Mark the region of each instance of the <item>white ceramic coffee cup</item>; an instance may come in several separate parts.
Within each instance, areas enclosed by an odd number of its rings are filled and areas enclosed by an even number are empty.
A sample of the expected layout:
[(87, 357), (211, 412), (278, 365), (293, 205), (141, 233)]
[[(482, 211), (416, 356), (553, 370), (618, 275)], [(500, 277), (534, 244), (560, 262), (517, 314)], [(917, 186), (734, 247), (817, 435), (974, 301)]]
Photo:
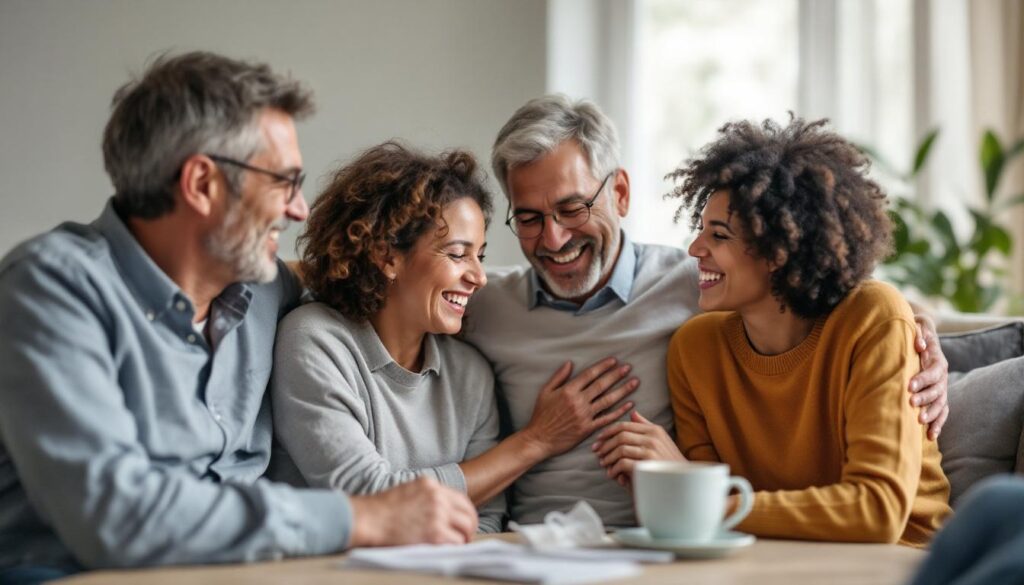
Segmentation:
[[(634, 501), (639, 522), (655, 538), (700, 542), (712, 540), (719, 532), (733, 527), (749, 514), (753, 503), (753, 491), (749, 482), (741, 477), (729, 475), (729, 465), (720, 463), (655, 461), (643, 461), (636, 464), (633, 474)], [(739, 507), (728, 518), (724, 518), (727, 496), (734, 487), (739, 491)]]

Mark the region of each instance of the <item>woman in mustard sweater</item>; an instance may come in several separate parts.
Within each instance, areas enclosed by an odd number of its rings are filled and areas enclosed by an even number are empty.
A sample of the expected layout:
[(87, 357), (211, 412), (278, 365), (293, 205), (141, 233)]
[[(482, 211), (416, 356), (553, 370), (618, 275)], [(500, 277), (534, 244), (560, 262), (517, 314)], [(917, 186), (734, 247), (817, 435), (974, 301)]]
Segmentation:
[(874, 268), (890, 249), (892, 228), (880, 186), (865, 176), (868, 161), (852, 144), (824, 128), (825, 121), (810, 123), (795, 118), (789, 125), (734, 123), (723, 126), (720, 137), (670, 176), (682, 182), (671, 195), (680, 198), (699, 234), (689, 249), (700, 265), (700, 306), (706, 313), (688, 321), (675, 334), (668, 349), (668, 375), (676, 421), (676, 441), (634, 412), (630, 421), (613, 425), (600, 434), (593, 448), (611, 475), (625, 484), (636, 460), (653, 459), (720, 461), (751, 482), (756, 492), (752, 511), (737, 529), (768, 537), (925, 545), (949, 514), (948, 487), (935, 441), (927, 441), (904, 391), (920, 364), (913, 346), (916, 328), (911, 310), (895, 288), (869, 278)]

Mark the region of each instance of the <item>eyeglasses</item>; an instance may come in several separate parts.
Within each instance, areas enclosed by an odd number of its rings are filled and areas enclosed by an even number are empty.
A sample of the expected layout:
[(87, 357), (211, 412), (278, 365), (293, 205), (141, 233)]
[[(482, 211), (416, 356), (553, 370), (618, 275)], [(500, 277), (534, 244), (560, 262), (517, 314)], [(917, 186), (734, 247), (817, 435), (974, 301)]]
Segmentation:
[(521, 239), (532, 239), (542, 236), (545, 217), (550, 216), (554, 222), (563, 227), (570, 229), (578, 227), (586, 223), (591, 215), (591, 209), (610, 178), (616, 171), (612, 171), (604, 179), (598, 189), (589, 200), (570, 202), (557, 206), (552, 213), (544, 213), (533, 211), (522, 211), (512, 214), (509, 206), (509, 215), (505, 222), (516, 236)]
[(227, 157), (213, 154), (205, 154), (211, 159), (220, 163), (230, 164), (244, 169), (249, 171), (261, 173), (268, 175), (283, 183), (287, 183), (290, 187), (290, 191), (285, 201), (286, 205), (290, 203), (301, 189), (306, 176), (301, 170), (296, 170), (290, 175), (281, 174), (270, 170), (250, 165), (241, 161)]

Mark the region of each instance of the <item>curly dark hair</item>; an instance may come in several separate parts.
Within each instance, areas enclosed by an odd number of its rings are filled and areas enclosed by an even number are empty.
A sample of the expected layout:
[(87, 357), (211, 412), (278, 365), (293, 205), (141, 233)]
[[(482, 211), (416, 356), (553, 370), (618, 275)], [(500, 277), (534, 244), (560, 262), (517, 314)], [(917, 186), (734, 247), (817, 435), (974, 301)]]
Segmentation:
[(383, 307), (388, 281), (380, 268), (389, 253), (405, 253), (412, 249), (420, 237), (432, 229), (447, 230), (442, 215), (444, 206), (466, 196), (479, 204), (488, 225), (493, 208), (491, 195), (484, 186), (475, 158), (467, 151), (455, 150), (436, 156), (429, 156), (412, 150), (393, 140), (369, 149), (335, 172), (328, 186), (313, 204), (304, 231), (297, 241), (304, 246), (301, 256), (301, 270), (306, 283), (316, 298), (354, 320), (364, 321)]
[(760, 126), (747, 121), (724, 124), (719, 138), (702, 149), (701, 153), (665, 177), (681, 183), (667, 196), (683, 200), (675, 215), (676, 222), (689, 209), (692, 227), (698, 227), (704, 206), (712, 194), (723, 189), (730, 194), (729, 210), (740, 219), (751, 253), (776, 265), (771, 275), (771, 292), (783, 306), (802, 318), (814, 318), (830, 313), (852, 289), (869, 276), (879, 260), (887, 256), (892, 246), (892, 224), (887, 212), (886, 197), (877, 183), (866, 176), (870, 161), (856, 146), (826, 128), (827, 120), (809, 122), (793, 117), (785, 128), (767, 119)]

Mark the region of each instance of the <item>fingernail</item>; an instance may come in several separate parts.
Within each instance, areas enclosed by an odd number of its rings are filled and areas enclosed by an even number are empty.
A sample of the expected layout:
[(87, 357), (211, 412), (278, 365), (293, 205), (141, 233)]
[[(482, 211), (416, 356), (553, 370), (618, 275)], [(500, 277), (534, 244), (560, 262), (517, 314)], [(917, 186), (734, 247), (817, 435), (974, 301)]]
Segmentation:
[(916, 397), (912, 398), (912, 404), (916, 406), (918, 406), (921, 404), (921, 400), (919, 397)]
[(593, 451), (597, 451), (598, 450), (600, 445), (600, 441), (599, 441), (597, 442), (596, 442), (592, 445), (592, 449)]
[(912, 381), (910, 385), (911, 391), (912, 391), (916, 392), (918, 388), (918, 382), (916, 381)]

